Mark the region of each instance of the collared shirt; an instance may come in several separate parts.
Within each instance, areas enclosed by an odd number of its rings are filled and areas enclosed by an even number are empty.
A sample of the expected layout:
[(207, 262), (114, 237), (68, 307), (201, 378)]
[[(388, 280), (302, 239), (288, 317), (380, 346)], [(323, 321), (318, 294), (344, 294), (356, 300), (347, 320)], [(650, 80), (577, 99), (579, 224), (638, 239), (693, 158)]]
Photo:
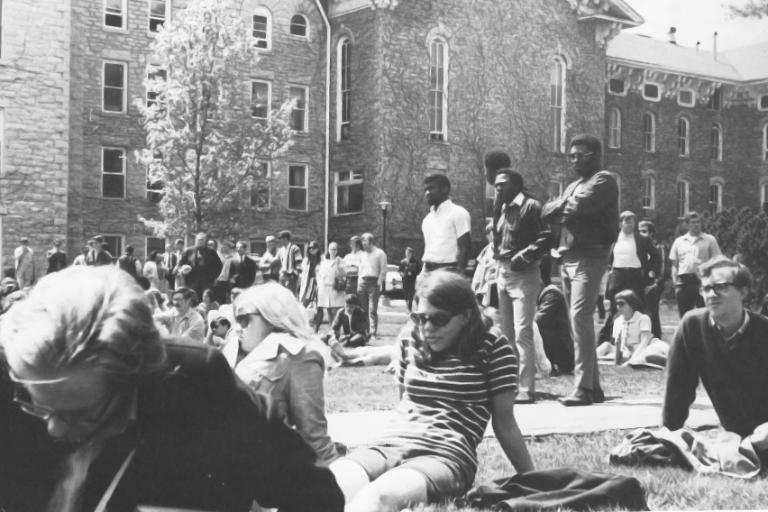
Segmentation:
[(370, 251), (360, 251), (359, 262), (359, 276), (362, 278), (376, 278), (380, 280), (384, 280), (386, 275), (387, 267), (387, 257), (383, 250), (373, 246)]
[(186, 315), (180, 316), (175, 308), (155, 314), (155, 318), (159, 321), (165, 324), (171, 334), (179, 338), (176, 342), (182, 344), (190, 344), (195, 345), (204, 343), (205, 331), (205, 322), (200, 314), (193, 308), (187, 311)]
[(550, 231), (541, 219), (541, 203), (534, 199), (520, 192), (509, 203), (503, 204), (498, 218), (495, 222), (494, 231), (494, 242), (496, 258), (502, 260), (509, 260), (519, 254), (526, 262), (531, 262), (540, 258), (550, 245)]
[(708, 315), (710, 325), (718, 330), (722, 336), (725, 341), (730, 344), (732, 341), (736, 341), (737, 338), (743, 335), (747, 328), (749, 323), (750, 317), (746, 312), (742, 311), (744, 319), (740, 327), (732, 334), (730, 336), (726, 336), (722, 329), (715, 321), (712, 315)]
[(712, 258), (721, 254), (721, 251), (715, 237), (706, 233), (702, 233), (698, 236), (693, 236), (687, 233), (675, 239), (675, 240), (670, 250), (669, 259), (677, 263), (677, 274), (696, 274), (700, 264), (705, 262)]
[(638, 269), (642, 267), (641, 262), (637, 254), (637, 246), (634, 233), (627, 234), (620, 232), (613, 249), (613, 259), (612, 268), (634, 268)]
[(451, 263), (457, 261), (458, 253), (458, 239), (471, 231), (471, 220), (469, 212), (464, 208), (454, 203), (449, 199), (447, 199), (435, 207), (433, 206), (423, 220), (422, 229), (425, 242), (425, 248), (422, 261), (433, 263)]

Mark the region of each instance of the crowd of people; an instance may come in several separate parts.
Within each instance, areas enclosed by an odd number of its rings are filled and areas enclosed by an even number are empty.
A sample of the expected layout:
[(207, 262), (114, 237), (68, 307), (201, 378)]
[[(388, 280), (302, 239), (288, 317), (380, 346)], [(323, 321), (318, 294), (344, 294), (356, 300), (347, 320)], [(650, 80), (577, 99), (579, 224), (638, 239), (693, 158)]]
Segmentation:
[[(475, 480), (478, 444), (490, 422), (503, 453), (519, 474), (535, 469), (515, 416), (515, 404), (537, 402), (536, 379), (543, 350), (553, 370), (574, 375), (573, 391), (560, 400), (566, 406), (587, 406), (605, 401), (597, 362), (668, 369), (662, 424), (670, 429), (682, 428), (701, 380), (724, 428), (750, 440), (755, 450), (768, 462), (768, 319), (744, 306), (753, 282), (747, 267), (722, 255), (716, 240), (701, 231), (701, 218), (691, 212), (686, 230), (669, 248), (653, 239), (653, 224), (618, 208), (618, 187), (611, 173), (600, 169), (601, 143), (584, 134), (571, 140), (569, 158), (577, 177), (559, 197), (544, 204), (529, 193), (506, 153), (493, 150), (485, 159), (488, 182), (497, 190), (492, 217), (486, 227), (487, 241), (471, 279), (465, 277), (470, 245), (471, 214), (450, 199), (451, 183), (443, 173), (426, 176), (423, 187), (429, 210), (423, 221), (424, 252), (420, 260), (409, 246), (399, 266), (409, 317), (391, 346), (370, 346), (378, 328), (378, 304), (387, 271), (387, 258), (370, 233), (352, 237), (344, 257), (337, 243), (309, 242), (304, 255), (287, 230), (266, 238), (265, 254), (251, 258), (246, 241), (218, 243), (202, 232), (189, 249), (182, 240), (140, 262), (130, 246), (115, 260), (95, 236), (70, 267), (58, 241), (48, 253), (48, 275), (37, 280), (28, 239), (15, 252), (15, 277), (0, 282), (0, 509), (75, 512), (83, 510), (135, 510), (140, 504), (242, 512), (273, 506), (282, 511), (398, 511), (412, 504), (439, 501), (465, 493)], [(401, 395), (394, 420), (379, 438), (351, 450), (330, 438), (325, 410), (324, 382), (332, 364), (390, 362)], [(658, 304), (668, 276), (673, 280), (681, 322), (670, 344), (662, 339)], [(602, 295), (611, 303), (603, 328), (596, 333), (594, 312)], [(321, 337), (318, 331), (327, 314), (330, 329)], [(559, 268), (560, 286), (550, 281)]]

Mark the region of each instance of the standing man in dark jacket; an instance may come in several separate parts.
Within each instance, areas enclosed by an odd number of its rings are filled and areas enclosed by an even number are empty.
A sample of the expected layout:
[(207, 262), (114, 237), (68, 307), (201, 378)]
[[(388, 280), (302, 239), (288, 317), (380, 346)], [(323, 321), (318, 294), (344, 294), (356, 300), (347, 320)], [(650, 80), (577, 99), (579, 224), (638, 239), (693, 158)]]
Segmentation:
[(533, 338), (533, 326), (537, 299), (541, 285), (539, 261), (544, 252), (550, 248), (550, 231), (541, 219), (541, 203), (524, 192), (523, 178), (519, 173), (509, 168), (504, 168), (497, 171), (495, 178), (495, 186), (499, 208), (494, 217), (494, 251), (498, 264), (497, 282), (500, 314), (504, 333), (510, 342), (515, 341), (519, 355), (519, 386), (518, 403), (533, 403), (535, 399), (536, 356)]
[(60, 238), (55, 238), (53, 242), (53, 248), (47, 251), (46, 255), (48, 263), (47, 273), (49, 274), (66, 268), (68, 264), (66, 253), (61, 249), (62, 241)]
[[(223, 265), (216, 251), (207, 247), (207, 243), (208, 237), (206, 233), (197, 233), (195, 240), (195, 247), (186, 250), (182, 256), (178, 264), (179, 272), (184, 275), (186, 287), (192, 289), (197, 293), (198, 297), (202, 297), (202, 292), (206, 289), (212, 288), (214, 282), (221, 272)], [(190, 267), (185, 274), (185, 266)]]
[(596, 137), (589, 135), (578, 135), (571, 139), (569, 157), (574, 171), (580, 178), (570, 184), (560, 197), (546, 204), (543, 209), (543, 221), (559, 226), (559, 234), (555, 243), (563, 259), (561, 272), (564, 292), (569, 308), (574, 336), (575, 352), (574, 389), (572, 393), (560, 401), (567, 406), (581, 406), (604, 401), (604, 394), (600, 386), (596, 352), (596, 340), (593, 319), (602, 276), (606, 269), (611, 246), (617, 238), (616, 224), (618, 220), (618, 187), (615, 179), (609, 171), (601, 170), (602, 143)]
[(652, 221), (647, 220), (639, 221), (638, 228), (640, 235), (648, 237), (654, 246), (659, 256), (655, 270), (656, 279), (645, 288), (645, 293), (646, 311), (651, 320), (652, 330), (653, 336), (660, 339), (662, 334), (659, 311), (659, 305), (662, 293), (664, 292), (666, 279), (668, 278), (668, 269), (667, 258), (669, 251), (668, 246), (662, 242), (655, 241), (655, 227)]
[(242, 240), (237, 243), (237, 253), (231, 263), (230, 272), (230, 280), (233, 287), (241, 288), (245, 289), (253, 285), (256, 278), (256, 262), (247, 255), (247, 242)]
[(613, 245), (609, 259), (610, 272), (608, 276), (606, 295), (610, 302), (610, 311), (598, 338), (600, 342), (610, 341), (613, 330), (613, 318), (617, 312), (617, 308), (614, 297), (618, 292), (628, 289), (633, 291), (645, 305), (645, 287), (652, 284), (657, 276), (660, 255), (649, 238), (640, 234), (636, 229), (636, 218), (634, 213), (630, 211), (625, 211), (620, 214), (620, 228), (617, 240)]
[(416, 278), (421, 271), (422, 265), (421, 261), (414, 256), (413, 248), (406, 246), (405, 253), (405, 258), (400, 261), (399, 266), (399, 273), (401, 277), (403, 290), (409, 311), (411, 310), (415, 289)]

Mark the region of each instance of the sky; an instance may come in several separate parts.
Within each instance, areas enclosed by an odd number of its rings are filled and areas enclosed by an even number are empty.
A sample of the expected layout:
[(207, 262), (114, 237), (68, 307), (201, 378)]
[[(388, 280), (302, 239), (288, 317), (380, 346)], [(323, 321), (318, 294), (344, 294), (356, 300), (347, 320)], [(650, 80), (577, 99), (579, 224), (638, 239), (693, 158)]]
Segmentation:
[(743, 5), (747, 0), (628, 0), (628, 2), (645, 20), (644, 24), (627, 32), (642, 34), (667, 41), (669, 28), (674, 25), (677, 29), (677, 44), (689, 47), (695, 47), (697, 41), (701, 41), (701, 49), (711, 51), (713, 46), (713, 32), (718, 31), (718, 50), (726, 50), (761, 42), (768, 41), (768, 18), (757, 20), (738, 18), (731, 20), (727, 4)]

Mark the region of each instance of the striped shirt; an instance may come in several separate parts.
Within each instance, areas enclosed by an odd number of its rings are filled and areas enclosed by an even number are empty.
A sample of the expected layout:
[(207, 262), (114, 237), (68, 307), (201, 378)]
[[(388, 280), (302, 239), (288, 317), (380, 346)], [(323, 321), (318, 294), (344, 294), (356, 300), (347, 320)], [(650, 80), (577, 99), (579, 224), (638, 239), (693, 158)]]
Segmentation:
[(401, 448), (403, 458), (425, 455), (437, 456), (455, 464), (458, 470), (472, 478), (477, 466), (476, 447), (482, 439), (491, 416), (491, 396), (506, 391), (517, 391), (518, 359), (505, 337), (488, 334), (482, 342), (480, 349), (488, 354), (488, 362), (485, 368), (460, 360), (457, 356), (435, 357), (428, 364), (414, 361), (412, 340), (404, 339), (400, 341), (399, 360), (397, 379), (404, 392), (397, 410), (398, 418), (389, 432), (373, 445)]

